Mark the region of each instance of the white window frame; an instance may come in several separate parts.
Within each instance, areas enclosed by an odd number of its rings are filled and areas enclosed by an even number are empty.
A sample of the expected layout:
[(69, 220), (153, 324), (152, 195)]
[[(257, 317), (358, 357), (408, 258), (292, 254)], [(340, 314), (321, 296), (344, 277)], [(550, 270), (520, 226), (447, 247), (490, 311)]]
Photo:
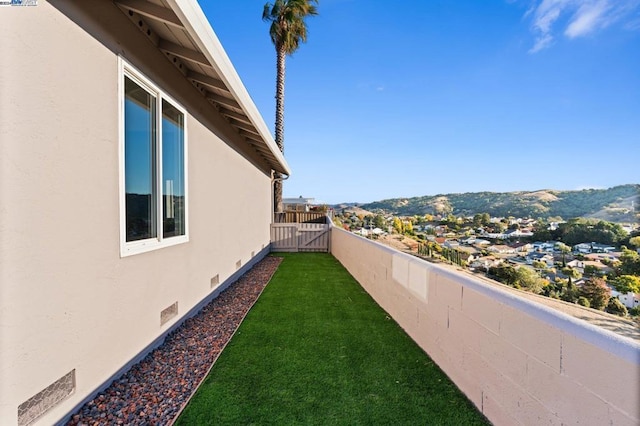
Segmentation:
[[(187, 113), (185, 108), (157, 86), (151, 80), (121, 57), (118, 55), (118, 109), (119, 131), (119, 188), (120, 232), (120, 256), (124, 257), (185, 243), (189, 241), (189, 207), (188, 184), (188, 152)], [(126, 192), (125, 169), (125, 76), (129, 78), (156, 97), (156, 166), (157, 174), (155, 183), (157, 196), (156, 203), (156, 212), (157, 216), (156, 225), (157, 237), (130, 242), (126, 242)], [(184, 117), (184, 132), (183, 151), (184, 165), (184, 192), (185, 234), (178, 236), (163, 238), (162, 201), (162, 129), (162, 103), (164, 99), (182, 113)]]

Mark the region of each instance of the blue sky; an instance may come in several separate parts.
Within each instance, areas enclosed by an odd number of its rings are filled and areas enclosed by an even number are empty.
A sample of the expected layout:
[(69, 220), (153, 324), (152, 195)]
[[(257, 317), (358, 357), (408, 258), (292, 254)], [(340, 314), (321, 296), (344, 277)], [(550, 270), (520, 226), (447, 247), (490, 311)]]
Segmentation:
[[(312, 197), (324, 203), (367, 202), (391, 198), (466, 192), (601, 188), (640, 182), (640, 0), (440, 0), (395, 2), (372, 0), (319, 0), (319, 15), (308, 20), (309, 40), (286, 62), (285, 119), (285, 155), (293, 172), (283, 188), (285, 197)], [(244, 0), (231, 2), (201, 1), (201, 6), (272, 133), (275, 110), (275, 51), (268, 34), (268, 24), (260, 19), (265, 0)]]

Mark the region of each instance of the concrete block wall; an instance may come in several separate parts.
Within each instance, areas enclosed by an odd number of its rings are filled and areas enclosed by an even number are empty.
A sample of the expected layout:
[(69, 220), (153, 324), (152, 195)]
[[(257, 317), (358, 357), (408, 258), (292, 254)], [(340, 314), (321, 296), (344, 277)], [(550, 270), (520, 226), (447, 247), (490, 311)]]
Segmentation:
[(363, 287), (409, 334), (487, 417), (494, 425), (572, 425), (640, 425), (640, 343), (620, 336), (476, 279), (472, 276), (430, 263), (340, 229), (332, 228), (331, 252), (358, 281)]

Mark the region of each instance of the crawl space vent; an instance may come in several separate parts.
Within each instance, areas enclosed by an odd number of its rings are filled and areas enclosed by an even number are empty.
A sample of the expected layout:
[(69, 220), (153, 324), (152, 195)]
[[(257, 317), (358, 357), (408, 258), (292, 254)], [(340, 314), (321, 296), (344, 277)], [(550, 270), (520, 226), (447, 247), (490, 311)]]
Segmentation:
[(161, 326), (176, 316), (177, 316), (178, 312), (178, 302), (175, 302), (175, 303), (168, 307), (162, 311), (161, 312)]
[(213, 288), (219, 284), (219, 274), (216, 274), (215, 276), (211, 278), (210, 282), (211, 284), (211, 288)]
[(18, 426), (28, 425), (43, 415), (62, 401), (69, 396), (74, 393), (76, 386), (75, 369), (74, 369), (39, 392), (18, 406)]

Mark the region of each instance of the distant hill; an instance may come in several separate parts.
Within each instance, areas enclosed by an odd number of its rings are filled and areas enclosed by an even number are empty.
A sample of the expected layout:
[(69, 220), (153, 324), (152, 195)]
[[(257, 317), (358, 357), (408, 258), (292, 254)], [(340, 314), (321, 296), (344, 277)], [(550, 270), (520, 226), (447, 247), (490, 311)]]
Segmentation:
[[(577, 217), (591, 217), (614, 222), (639, 222), (640, 202), (640, 184), (628, 184), (605, 189), (590, 189), (571, 191), (541, 190), (529, 192), (524, 191), (500, 193), (490, 192), (465, 193), (390, 199), (359, 205), (362, 209), (396, 215), (445, 215), (449, 214), (469, 216), (479, 213), (487, 213), (496, 217), (525, 217), (540, 218), (559, 217), (566, 219)], [(632, 204), (636, 209), (632, 210)]]
[(355, 213), (357, 215), (361, 215), (365, 216), (367, 215), (374, 214), (374, 213), (364, 209), (360, 207), (358, 203), (341, 203), (343, 204), (334, 205), (333, 207), (339, 211), (347, 211)]

